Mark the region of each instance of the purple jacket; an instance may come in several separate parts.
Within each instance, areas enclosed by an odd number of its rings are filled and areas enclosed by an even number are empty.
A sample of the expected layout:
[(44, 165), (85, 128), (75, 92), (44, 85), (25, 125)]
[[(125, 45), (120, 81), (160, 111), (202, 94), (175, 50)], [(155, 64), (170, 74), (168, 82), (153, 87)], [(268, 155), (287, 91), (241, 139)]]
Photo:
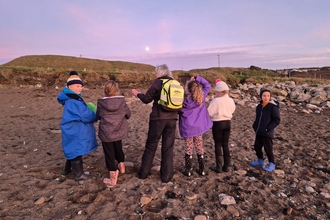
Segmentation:
[(192, 98), (189, 93), (185, 95), (185, 99), (183, 104), (183, 108), (181, 110), (179, 114), (180, 115), (179, 120), (179, 129), (181, 137), (185, 138), (197, 136), (202, 134), (209, 130), (212, 126), (212, 122), (210, 119), (207, 109), (205, 105), (205, 99), (209, 92), (211, 88), (211, 84), (206, 80), (200, 76), (196, 76), (196, 81), (202, 85), (203, 89), (203, 95), (204, 93), (203, 101), (201, 106), (196, 103)]

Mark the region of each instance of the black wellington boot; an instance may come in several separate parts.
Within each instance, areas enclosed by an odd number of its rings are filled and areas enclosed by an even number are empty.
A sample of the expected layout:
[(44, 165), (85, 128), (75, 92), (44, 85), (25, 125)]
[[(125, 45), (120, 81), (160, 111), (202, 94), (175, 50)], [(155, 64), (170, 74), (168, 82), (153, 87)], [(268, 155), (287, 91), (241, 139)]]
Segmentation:
[(231, 161), (231, 157), (230, 156), (228, 157), (224, 157), (224, 164), (222, 168), (223, 171), (225, 172), (229, 172), (229, 168)]
[(64, 179), (66, 176), (72, 172), (71, 166), (71, 162), (68, 160), (66, 160), (65, 165), (63, 169), (61, 174)]
[(204, 156), (203, 154), (197, 154), (198, 159), (199, 169), (196, 171), (200, 174), (198, 175), (205, 176), (204, 165), (205, 167)]
[(188, 176), (188, 177), (192, 175), (192, 156), (187, 154), (185, 154), (185, 168), (179, 170), (180, 172), (186, 176)]
[(73, 160), (69, 161), (71, 162), (71, 166), (74, 174), (74, 180), (77, 181), (86, 180), (92, 178), (93, 175), (91, 174), (85, 174), (83, 170), (83, 164), (82, 157), (78, 157)]
[(224, 163), (224, 159), (222, 155), (220, 156), (216, 156), (216, 166), (214, 167), (210, 167), (211, 170), (217, 173), (221, 173), (222, 172), (222, 168)]

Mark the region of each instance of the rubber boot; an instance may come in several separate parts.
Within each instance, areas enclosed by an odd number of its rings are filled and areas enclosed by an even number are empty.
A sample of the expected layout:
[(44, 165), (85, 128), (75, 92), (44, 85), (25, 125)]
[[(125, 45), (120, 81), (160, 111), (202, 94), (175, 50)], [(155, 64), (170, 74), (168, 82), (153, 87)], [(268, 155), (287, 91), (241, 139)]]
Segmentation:
[(192, 155), (185, 154), (185, 168), (179, 170), (180, 172), (186, 176), (188, 176), (188, 177), (192, 175)]
[(229, 169), (228, 169), (230, 165), (231, 159), (231, 157), (230, 156), (226, 157), (225, 155), (224, 160), (224, 164), (222, 168), (223, 171), (225, 172), (229, 172)]
[(109, 171), (110, 177), (111, 178), (104, 178), (103, 181), (107, 186), (108, 187), (112, 187), (116, 185), (117, 183), (118, 176), (119, 172), (118, 170), (114, 171)]
[(220, 156), (216, 156), (216, 166), (214, 167), (210, 167), (211, 170), (217, 173), (221, 173), (221, 169), (224, 163), (224, 159), (222, 155)]
[(275, 169), (275, 163), (270, 162), (267, 167), (266, 167), (262, 169), (269, 172), (273, 172)]
[(205, 176), (204, 165), (204, 155), (202, 154), (198, 155), (200, 154), (197, 154), (198, 159), (199, 169), (197, 171), (201, 176)]
[(124, 174), (125, 172), (125, 166), (124, 162), (120, 162), (118, 165), (119, 170), (121, 174)]
[(82, 157), (80, 157), (70, 161), (71, 163), (72, 170), (74, 174), (74, 180), (77, 181), (86, 180), (92, 178), (93, 175), (91, 174), (85, 174), (83, 170), (83, 164)]
[(263, 167), (264, 165), (264, 159), (259, 159), (259, 157), (257, 161), (254, 161), (250, 162), (251, 165), (255, 167), (258, 166)]
[(66, 160), (65, 165), (61, 173), (62, 178), (66, 178), (66, 176), (72, 172), (71, 166), (71, 162), (68, 160)]

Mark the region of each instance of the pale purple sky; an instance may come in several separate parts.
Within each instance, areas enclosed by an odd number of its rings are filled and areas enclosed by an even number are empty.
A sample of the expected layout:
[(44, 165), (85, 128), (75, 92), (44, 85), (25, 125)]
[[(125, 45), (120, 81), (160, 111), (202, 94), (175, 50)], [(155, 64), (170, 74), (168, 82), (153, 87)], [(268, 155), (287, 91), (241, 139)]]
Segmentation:
[(154, 65), (166, 63), (171, 70), (218, 67), (220, 62), (220, 67), (248, 67), (252, 65), (272, 69), (330, 66), (330, 0), (278, 0), (274, 1), (256, 0), (209, 0), (205, 1), (189, 0), (173, 0), (165, 1), (145, 0), (141, 1), (131, 0), (97, 0), (93, 1), (81, 0), (54, 0), (50, 1), (36, 0), (0, 0), (0, 65), (24, 55), (63, 55), (105, 60), (116, 60), (150, 64)]

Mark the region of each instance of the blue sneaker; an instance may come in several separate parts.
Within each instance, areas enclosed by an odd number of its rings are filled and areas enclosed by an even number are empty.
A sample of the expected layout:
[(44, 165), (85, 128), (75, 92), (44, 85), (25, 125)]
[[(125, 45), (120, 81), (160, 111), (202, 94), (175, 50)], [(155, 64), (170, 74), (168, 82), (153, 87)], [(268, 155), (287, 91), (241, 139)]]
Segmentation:
[(264, 159), (257, 159), (259, 160), (250, 162), (251, 165), (255, 167), (258, 166), (263, 167), (264, 165)]
[(273, 172), (275, 169), (275, 164), (271, 162), (270, 162), (267, 167), (266, 167), (262, 169), (269, 172)]

